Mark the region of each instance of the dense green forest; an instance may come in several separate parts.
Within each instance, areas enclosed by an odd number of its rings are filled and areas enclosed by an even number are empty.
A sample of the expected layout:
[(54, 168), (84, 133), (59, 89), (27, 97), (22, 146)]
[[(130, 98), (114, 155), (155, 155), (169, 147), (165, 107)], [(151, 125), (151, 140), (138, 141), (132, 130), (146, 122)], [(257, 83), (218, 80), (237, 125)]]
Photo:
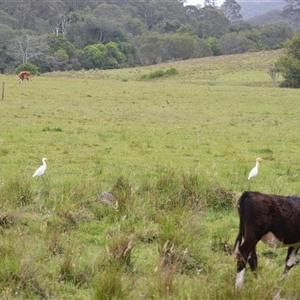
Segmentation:
[[(173, 60), (181, 60), (216, 55), (233, 54), (251, 51), (271, 50), (283, 47), (284, 41), (291, 38), (295, 31), (292, 23), (279, 21), (259, 26), (244, 21), (241, 12), (241, 6), (234, 0), (226, 0), (221, 6), (217, 6), (213, 0), (206, 0), (203, 7), (198, 6), (185, 5), (185, 1), (173, 0), (162, 1), (158, 0), (91, 0), (87, 1), (79, 0), (0, 0), (0, 72), (5, 73), (15, 72), (16, 68), (25, 63), (32, 63), (41, 73), (59, 70), (102, 69), (119, 68), (153, 64)], [(287, 20), (291, 20), (290, 15), (294, 16), (297, 11), (296, 6), (289, 0), (285, 9)]]

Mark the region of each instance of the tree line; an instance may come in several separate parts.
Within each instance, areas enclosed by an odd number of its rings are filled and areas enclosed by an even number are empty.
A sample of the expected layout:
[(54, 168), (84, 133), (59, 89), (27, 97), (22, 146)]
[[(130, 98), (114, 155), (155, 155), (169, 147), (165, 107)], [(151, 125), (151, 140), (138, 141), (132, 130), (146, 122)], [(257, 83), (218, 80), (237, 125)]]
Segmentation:
[(248, 51), (272, 50), (284, 47), (284, 41), (293, 37), (295, 25), (298, 21), (295, 15), (299, 14), (299, 0), (287, 0), (287, 6), (284, 11), (289, 19), (295, 23), (276, 23), (264, 25), (259, 27), (244, 21), (240, 12), (242, 7), (234, 0), (226, 0), (219, 8), (214, 0), (205, 0), (203, 7), (199, 6), (184, 5), (185, 1), (173, 0), (91, 0), (87, 1), (79, 0), (1, 0), (0, 5), (0, 72), (13, 72), (22, 65), (29, 64), (36, 70), (40, 72), (49, 72), (58, 70), (109, 69), (154, 64), (166, 61), (205, 57), (206, 56), (242, 53)]

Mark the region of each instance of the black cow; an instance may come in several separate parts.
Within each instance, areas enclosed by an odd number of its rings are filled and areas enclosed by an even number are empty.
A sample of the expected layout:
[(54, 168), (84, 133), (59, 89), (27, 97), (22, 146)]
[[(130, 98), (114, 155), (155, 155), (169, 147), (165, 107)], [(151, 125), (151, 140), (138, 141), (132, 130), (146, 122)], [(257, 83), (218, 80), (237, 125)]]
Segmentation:
[(282, 247), (288, 247), (284, 273), (286, 273), (294, 266), (296, 259), (296, 255), (300, 246), (300, 197), (283, 196), (263, 194), (258, 192), (245, 191), (238, 201), (238, 211), (240, 219), (239, 232), (235, 243), (234, 250), (237, 260), (237, 274), (235, 287), (240, 289), (243, 285), (246, 263), (248, 262), (252, 271), (256, 271), (257, 265), (256, 245), (260, 240), (271, 247), (275, 248)]

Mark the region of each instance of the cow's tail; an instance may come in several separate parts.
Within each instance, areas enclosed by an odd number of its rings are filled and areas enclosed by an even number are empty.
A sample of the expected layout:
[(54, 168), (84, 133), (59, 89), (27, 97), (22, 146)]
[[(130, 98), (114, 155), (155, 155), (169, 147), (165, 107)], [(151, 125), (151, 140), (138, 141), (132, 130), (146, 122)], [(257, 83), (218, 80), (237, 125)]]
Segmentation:
[(244, 203), (245, 199), (250, 195), (247, 194), (249, 193), (245, 191), (241, 196), (238, 201), (238, 211), (240, 220), (239, 227), (239, 231), (234, 245), (233, 252), (235, 258), (239, 257), (238, 256), (240, 247), (242, 242), (244, 231)]

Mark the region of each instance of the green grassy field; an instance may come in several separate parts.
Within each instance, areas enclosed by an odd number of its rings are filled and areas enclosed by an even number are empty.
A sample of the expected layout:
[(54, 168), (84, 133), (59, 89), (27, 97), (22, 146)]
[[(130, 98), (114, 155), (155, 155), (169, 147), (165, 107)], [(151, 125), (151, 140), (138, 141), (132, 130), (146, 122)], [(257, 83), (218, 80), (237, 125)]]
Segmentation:
[[(257, 278), (248, 270), (243, 291), (236, 291), (234, 287), (236, 265), (231, 252), (238, 228), (238, 218), (234, 202), (245, 189), (285, 195), (299, 195), (300, 154), (298, 149), (300, 120), (299, 91), (294, 89), (282, 89), (274, 86), (267, 71), (280, 55), (280, 50), (166, 63), (155, 66), (116, 70), (54, 73), (35, 76), (30, 83), (19, 84), (16, 75), (0, 75), (0, 81), (5, 83), (4, 98), (0, 103), (0, 201), (1, 205), (0, 218), (0, 285), (0, 299), (246, 299), (271, 299), (280, 292), (280, 297), (287, 299), (298, 299), (298, 266), (294, 268), (285, 280), (280, 281), (283, 270), (286, 249), (273, 250), (258, 244), (259, 269)], [(171, 68), (178, 70), (178, 74), (143, 81), (141, 76)], [(104, 190), (113, 192), (117, 202), (112, 206), (101, 204), (97, 197)], [(42, 178), (31, 178), (43, 157), (47, 157), (48, 169)], [(256, 157), (262, 157), (259, 174), (254, 180), (247, 181), (248, 174), (254, 165)]]

